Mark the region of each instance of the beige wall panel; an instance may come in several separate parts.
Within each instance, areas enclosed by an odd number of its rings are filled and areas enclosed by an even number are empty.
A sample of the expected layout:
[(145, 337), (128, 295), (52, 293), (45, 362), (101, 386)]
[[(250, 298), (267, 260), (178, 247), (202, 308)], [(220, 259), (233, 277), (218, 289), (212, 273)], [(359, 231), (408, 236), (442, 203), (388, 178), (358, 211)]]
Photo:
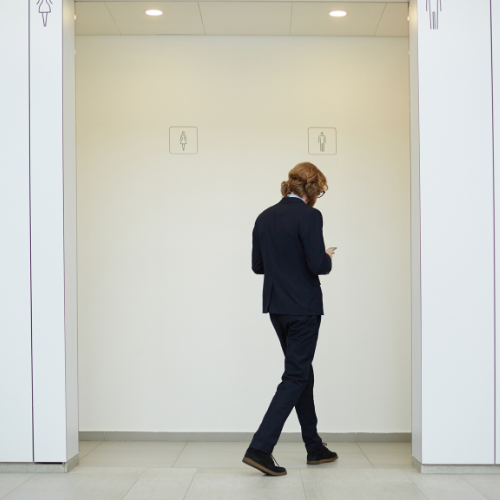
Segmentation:
[[(251, 231), (257, 214), (280, 200), (280, 183), (297, 162), (310, 160), (325, 172), (331, 189), (317, 204), (323, 214), (326, 244), (338, 246), (331, 275), (321, 278), (326, 305), (314, 364), (320, 432), (409, 432), (410, 426), (410, 211), (408, 42), (402, 38), (256, 37), (77, 37), (77, 115), (80, 414), (80, 430), (195, 431), (255, 431), (281, 377), (283, 356), (268, 316), (261, 313), (262, 278), (250, 270)], [(308, 127), (336, 126), (339, 142), (336, 156), (308, 156)], [(177, 125), (198, 127), (198, 154), (187, 155), (169, 154), (169, 128)], [(297, 432), (299, 425), (293, 413), (284, 430)]]

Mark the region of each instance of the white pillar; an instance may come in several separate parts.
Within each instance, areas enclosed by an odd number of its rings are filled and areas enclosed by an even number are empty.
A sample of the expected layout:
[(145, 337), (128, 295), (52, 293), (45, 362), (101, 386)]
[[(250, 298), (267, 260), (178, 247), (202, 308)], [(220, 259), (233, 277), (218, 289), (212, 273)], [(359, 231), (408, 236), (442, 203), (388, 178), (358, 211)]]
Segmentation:
[(76, 208), (74, 0), (54, 0), (50, 3), (30, 0), (27, 2), (9, 2), (2, 13), (1, 36), (7, 38), (2, 45), (10, 49), (4, 53), (11, 59), (15, 81), (8, 84), (13, 88), (10, 96), (2, 89), (2, 99), (15, 98), (0, 116), (0, 126), (6, 129), (13, 123), (17, 126), (8, 131), (7, 163), (2, 162), (2, 178), (8, 182), (1, 187), (11, 196), (1, 201), (2, 205), (12, 198), (10, 211), (0, 211), (0, 224), (10, 230), (14, 244), (11, 248), (2, 245), (2, 262), (7, 258), (14, 263), (7, 280), (0, 280), (0, 295), (7, 298), (8, 315), (1, 319), (2, 332), (0, 351), (8, 360), (1, 368), (2, 414), (7, 421), (16, 420), (15, 434), (11, 434), (12, 427), (0, 420), (1, 443), (7, 436), (6, 447), (0, 447), (0, 462), (36, 462), (75, 463), (78, 453), (77, 319), (76, 252)]
[(413, 456), (422, 465), (495, 465), (495, 318), (492, 87), (490, 19), (490, 0), (476, 0), (473, 5), (467, 0), (442, 1), (410, 0), (410, 52), (412, 131), (412, 387)]
[(33, 460), (32, 423), (31, 328), (30, 281), (29, 159), (28, 2), (9, 2), (8, 11), (0, 16), (0, 59), (3, 77), (0, 82), (0, 235), (1, 242), (0, 247), (0, 407), (0, 462), (27, 462)]

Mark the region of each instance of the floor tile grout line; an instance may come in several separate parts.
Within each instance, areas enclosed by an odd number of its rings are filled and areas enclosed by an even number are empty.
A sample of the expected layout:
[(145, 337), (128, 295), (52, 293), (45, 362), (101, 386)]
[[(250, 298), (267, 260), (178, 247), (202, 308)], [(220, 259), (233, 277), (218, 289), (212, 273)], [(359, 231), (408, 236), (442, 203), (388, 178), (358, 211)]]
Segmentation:
[[(305, 488), (304, 481), (302, 473), (302, 469), (299, 469), (299, 473), (301, 478), (301, 482), (302, 484), (304, 495), (304, 499), (307, 500), (307, 494)], [(305, 470), (307, 470), (308, 469), (303, 469)]]
[(100, 446), (104, 443), (104, 441), (100, 441), (98, 445), (93, 448), (93, 449), (89, 451), (82, 457), (80, 458), (82, 458), (88, 455), (94, 451)]
[(144, 469), (140, 475), (137, 478), (134, 482), (130, 487), (122, 498), (122, 500), (127, 496), (130, 491), (141, 477), (144, 475), (147, 470), (147, 468), (144, 468)]
[(476, 488), (476, 486), (469, 481), (466, 476), (468, 475), (466, 474), (462, 474), (462, 476), (464, 476), (465, 481), (476, 491), (486, 500), (487, 500), (487, 497), (480, 491)]
[(182, 500), (186, 500), (185, 499), (192, 484), (194, 480), (194, 479), (198, 472), (198, 468), (195, 468), (195, 472), (194, 473), (183, 497), (182, 496)]
[(358, 443), (358, 446), (360, 449), (362, 453), (368, 461), (372, 468), (375, 469), (374, 465), (372, 463), (364, 451), (359, 445)]
[(5, 494), (7, 495), (0, 497), (0, 499), (5, 499), (12, 493), (21, 486), (25, 484), (27, 482), (32, 479), (32, 477), (37, 475), (37, 473), (31, 473), (30, 477), (29, 477), (24, 481), (18, 485), (12, 490)]
[(171, 466), (171, 468), (174, 468), (176, 463), (180, 457), (183, 452), (186, 448), (189, 442), (190, 441), (186, 441), (184, 447), (182, 449), (179, 453), (179, 454), (174, 462)]
[(422, 494), (427, 500), (429, 500), (429, 498), (424, 492), (412, 478), (404, 469), (400, 469), (404, 471), (403, 472), (410, 480), (415, 486)]

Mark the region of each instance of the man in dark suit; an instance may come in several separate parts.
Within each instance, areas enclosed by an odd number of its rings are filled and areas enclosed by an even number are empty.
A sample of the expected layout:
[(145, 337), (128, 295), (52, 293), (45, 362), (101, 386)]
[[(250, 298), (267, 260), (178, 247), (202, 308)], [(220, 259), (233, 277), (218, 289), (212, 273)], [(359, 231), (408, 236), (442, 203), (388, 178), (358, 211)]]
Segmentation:
[(314, 376), (312, 366), (323, 309), (322, 292), (318, 276), (331, 272), (333, 251), (325, 250), (322, 231), (323, 221), (321, 212), (313, 207), (318, 197), (322, 196), (328, 187), (325, 176), (312, 163), (299, 163), (289, 173), (289, 180), (282, 183), (281, 190), (283, 197), (279, 203), (267, 209), (258, 216), (253, 232), (252, 269), (257, 274), (264, 274), (263, 312), (269, 314), (285, 355), (285, 372), (261, 424), (243, 458), (243, 462), (269, 475), (286, 475), (286, 469), (278, 466), (271, 453), (278, 440), (286, 420), (295, 406), (307, 452), (307, 464), (316, 464), (328, 462), (338, 459), (337, 454), (327, 449), (317, 432), (317, 420), (313, 396)]

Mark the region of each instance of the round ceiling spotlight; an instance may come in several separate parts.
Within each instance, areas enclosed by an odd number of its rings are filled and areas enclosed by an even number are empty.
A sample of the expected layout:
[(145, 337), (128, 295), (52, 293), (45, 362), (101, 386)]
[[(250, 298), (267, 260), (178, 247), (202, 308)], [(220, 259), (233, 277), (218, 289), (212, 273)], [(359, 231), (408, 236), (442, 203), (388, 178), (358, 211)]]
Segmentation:
[(146, 10), (145, 13), (150, 16), (159, 16), (163, 14), (164, 13), (160, 10), (154, 9), (149, 9), (151, 10)]
[(335, 17), (344, 17), (348, 14), (347, 13), (346, 11), (338, 10), (336, 11), (331, 11), (329, 14), (330, 16)]

